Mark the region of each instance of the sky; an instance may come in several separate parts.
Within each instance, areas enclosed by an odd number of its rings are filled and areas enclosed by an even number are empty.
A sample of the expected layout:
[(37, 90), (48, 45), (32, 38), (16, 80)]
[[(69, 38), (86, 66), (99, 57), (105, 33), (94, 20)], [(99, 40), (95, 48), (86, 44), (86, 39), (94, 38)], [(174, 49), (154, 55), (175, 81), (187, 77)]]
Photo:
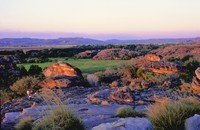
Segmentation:
[(46, 38), (69, 37), (87, 37), (99, 39), (136, 39), (159, 38), (171, 38), (194, 37), (200, 37), (200, 0), (0, 0), (0, 38), (11, 37), (25, 37)]

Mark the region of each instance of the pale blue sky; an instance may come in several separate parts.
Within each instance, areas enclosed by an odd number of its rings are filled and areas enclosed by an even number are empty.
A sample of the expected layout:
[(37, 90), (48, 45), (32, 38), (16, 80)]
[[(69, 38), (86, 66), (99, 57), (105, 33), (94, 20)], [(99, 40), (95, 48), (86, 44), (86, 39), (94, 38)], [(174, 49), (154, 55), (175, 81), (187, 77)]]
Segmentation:
[(119, 38), (123, 39), (130, 38), (152, 38), (175, 37), (195, 37), (200, 36), (200, 0), (0, 0), (0, 37), (45, 37), (45, 38), (69, 36), (82, 36), (102, 39), (111, 38)]

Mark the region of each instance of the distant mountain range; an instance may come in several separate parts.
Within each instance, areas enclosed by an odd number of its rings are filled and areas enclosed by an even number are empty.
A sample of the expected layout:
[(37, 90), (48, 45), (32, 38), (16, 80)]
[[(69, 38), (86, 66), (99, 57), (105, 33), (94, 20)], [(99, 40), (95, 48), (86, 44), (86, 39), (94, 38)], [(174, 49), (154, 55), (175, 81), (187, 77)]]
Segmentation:
[(200, 41), (200, 38), (188, 38), (166, 39), (152, 39), (134, 40), (123, 40), (113, 39), (102, 41), (104, 40), (99, 40), (87, 38), (76, 37), (74, 38), (67, 38), (49, 39), (44, 39), (26, 38), (6, 38), (0, 39), (0, 46), (46, 46), (65, 45), (87, 45), (106, 44), (159, 44), (176, 43), (183, 43), (195, 41)]

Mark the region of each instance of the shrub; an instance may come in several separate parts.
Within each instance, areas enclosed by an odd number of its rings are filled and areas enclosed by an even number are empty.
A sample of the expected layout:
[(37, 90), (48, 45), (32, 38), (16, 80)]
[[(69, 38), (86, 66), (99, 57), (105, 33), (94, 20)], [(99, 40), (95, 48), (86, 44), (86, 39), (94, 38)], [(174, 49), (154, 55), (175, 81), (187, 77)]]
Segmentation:
[(16, 81), (10, 88), (11, 90), (22, 96), (25, 96), (27, 91), (27, 90), (32, 89), (34, 90), (38, 88), (37, 83), (38, 85), (39, 81), (38, 78), (29, 76), (25, 77), (24, 77), (21, 79)]
[(23, 65), (19, 65), (18, 67), (22, 76), (26, 76), (28, 73), (26, 69)]
[(99, 79), (96, 75), (92, 74), (88, 74), (90, 75), (87, 75), (87, 80), (91, 86), (98, 86), (98, 83)]
[(70, 110), (62, 106), (59, 106), (59, 107), (51, 112), (47, 115), (43, 117), (40, 121), (34, 124), (33, 130), (84, 130), (84, 127), (80, 119), (73, 114)]
[(18, 130), (31, 130), (33, 126), (34, 118), (30, 117), (26, 117), (28, 118), (24, 118), (20, 120), (18, 124), (15, 125), (15, 129)]
[(41, 74), (42, 70), (42, 68), (37, 65), (31, 65), (28, 71), (28, 74), (31, 75), (37, 75)]
[(171, 101), (165, 100), (161, 103), (156, 103), (150, 107), (147, 113), (147, 114), (149, 118), (152, 122), (154, 126), (155, 130), (183, 130), (184, 128), (184, 123), (186, 119), (194, 115), (195, 114), (200, 114), (200, 103), (198, 100), (191, 98), (187, 98), (189, 99), (181, 99), (177, 101)]
[(146, 116), (142, 113), (134, 110), (132, 107), (128, 106), (125, 106), (118, 108), (116, 115), (116, 116), (121, 118), (132, 117), (142, 117)]
[(136, 76), (138, 77), (142, 77), (144, 72), (144, 69), (142, 68), (138, 68), (136, 72)]
[(1, 99), (0, 106), (1, 106), (5, 103), (14, 98), (15, 96), (14, 92), (13, 92), (9, 89), (3, 89), (3, 87), (0, 91), (0, 95)]

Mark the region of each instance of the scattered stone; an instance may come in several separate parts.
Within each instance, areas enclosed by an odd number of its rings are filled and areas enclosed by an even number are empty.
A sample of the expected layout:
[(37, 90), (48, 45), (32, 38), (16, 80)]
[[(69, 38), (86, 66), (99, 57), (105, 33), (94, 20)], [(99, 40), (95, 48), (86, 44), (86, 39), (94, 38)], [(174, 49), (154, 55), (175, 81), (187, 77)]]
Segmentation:
[(118, 81), (114, 81), (110, 84), (108, 85), (112, 88), (120, 87), (119, 86), (119, 82)]
[(113, 92), (111, 93), (110, 98), (112, 101), (120, 102), (125, 103), (132, 103), (134, 101), (133, 98), (131, 90), (127, 87), (125, 86), (126, 87), (119, 88)]
[(92, 130), (153, 130), (153, 127), (151, 123), (148, 119), (144, 118), (121, 118), (123, 119), (119, 119), (119, 120), (112, 123), (104, 123), (92, 128)]

